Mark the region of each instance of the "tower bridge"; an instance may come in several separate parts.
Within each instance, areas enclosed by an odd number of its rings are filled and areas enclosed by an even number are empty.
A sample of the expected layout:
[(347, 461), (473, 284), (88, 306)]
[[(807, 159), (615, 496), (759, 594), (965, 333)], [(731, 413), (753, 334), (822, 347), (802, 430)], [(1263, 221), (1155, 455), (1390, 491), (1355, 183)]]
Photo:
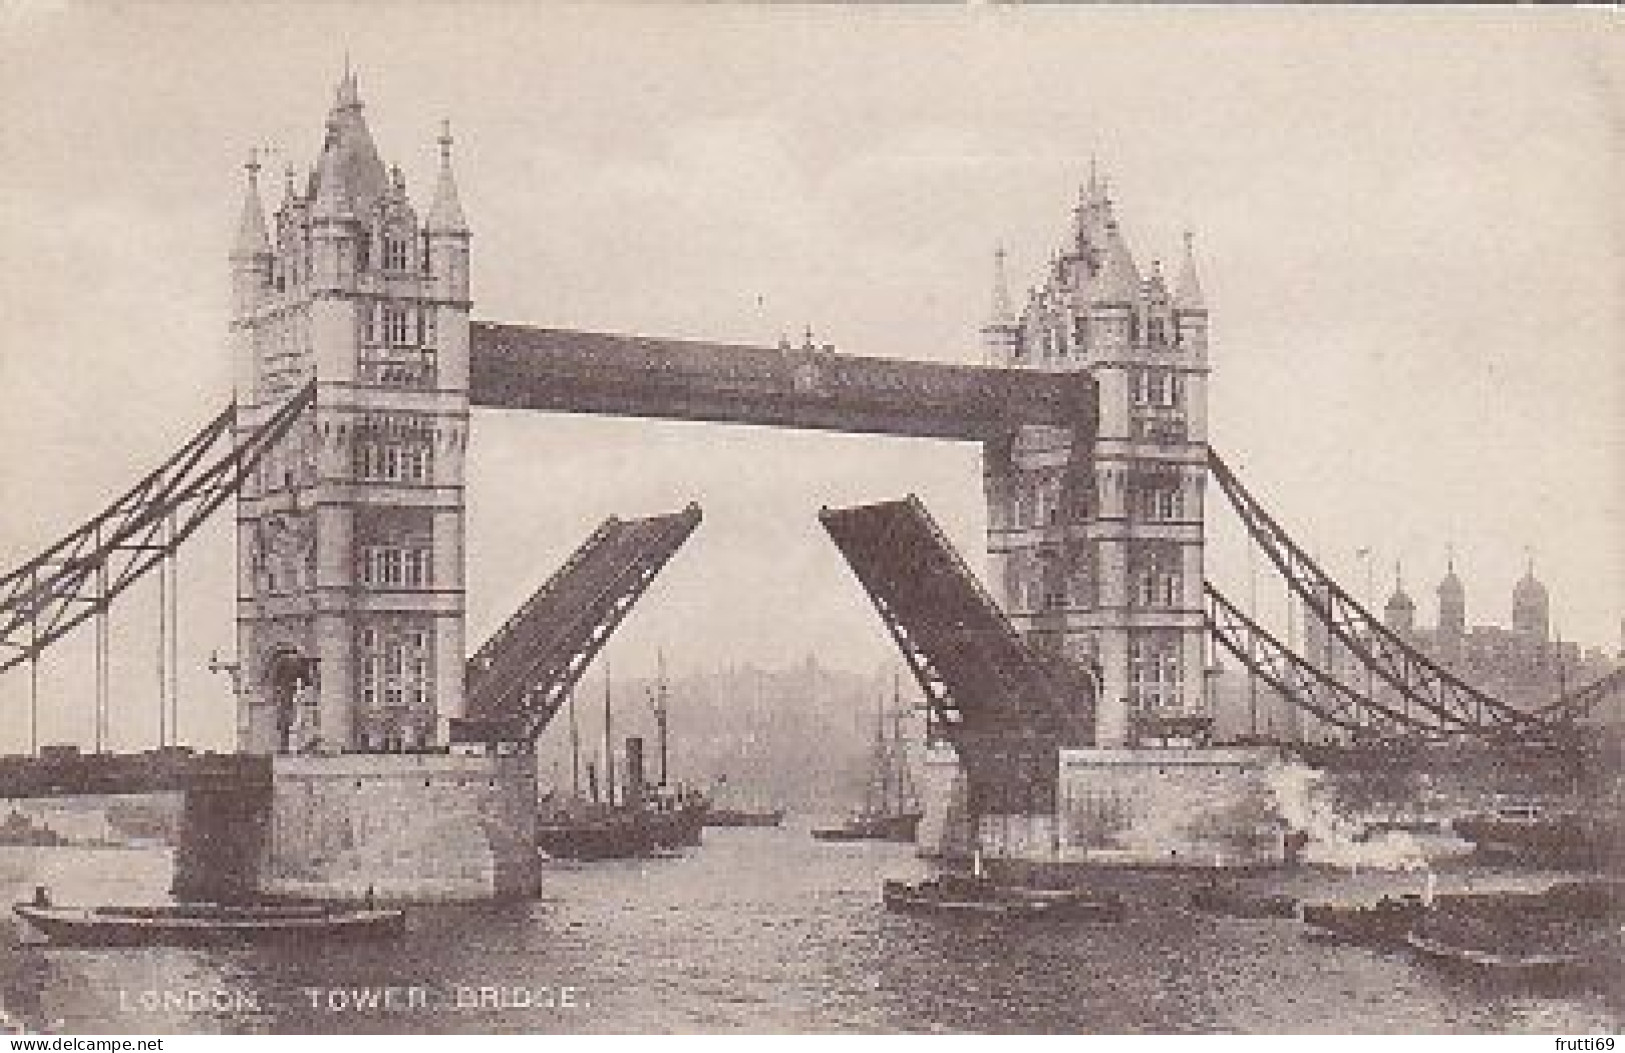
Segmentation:
[[(1104, 180), (1091, 173), (1060, 251), (1018, 308), (997, 255), (992, 317), (982, 331), (987, 366), (862, 357), (815, 346), (764, 348), (472, 320), (471, 231), (458, 196), (449, 130), (441, 131), (439, 175), (424, 213), (375, 148), (354, 74), (344, 75), (308, 178), (289, 173), (269, 220), (252, 161), (231, 259), (236, 400), (195, 439), (102, 513), (0, 581), (0, 669), (37, 666), (40, 653), (87, 619), (98, 625), (98, 726), (105, 724), (105, 623), (112, 603), (141, 574), (166, 568), (197, 523), (235, 497), (238, 750), (258, 772), (238, 788), (215, 760), (136, 765), (114, 757), (14, 759), (0, 766), (0, 797), (160, 782), (189, 792), (181, 883), (196, 894), (472, 896), (524, 894), (535, 885), (535, 740), (606, 639), (702, 521), (698, 507), (642, 520), (610, 519), (472, 656), (465, 635), (465, 475), (473, 410), (593, 413), (980, 442), (991, 570), (984, 587), (914, 498), (820, 514), (928, 699), (940, 763), (933, 837), (946, 847), (957, 806), (961, 843), (1016, 857), (1138, 862), (1190, 853), (1248, 863), (1271, 857), (1252, 818), (1271, 751), (1215, 742), (1206, 673), (1221, 646), (1343, 747), (1473, 741), (1566, 747), (1575, 717), (1623, 684), (1617, 674), (1530, 711), (1469, 685), (1374, 616), (1312, 562), (1207, 445), (1208, 312), (1189, 236), (1175, 281), (1135, 263)], [(1210, 478), (1322, 630), (1386, 685), (1384, 698), (1292, 650), (1206, 581)]]

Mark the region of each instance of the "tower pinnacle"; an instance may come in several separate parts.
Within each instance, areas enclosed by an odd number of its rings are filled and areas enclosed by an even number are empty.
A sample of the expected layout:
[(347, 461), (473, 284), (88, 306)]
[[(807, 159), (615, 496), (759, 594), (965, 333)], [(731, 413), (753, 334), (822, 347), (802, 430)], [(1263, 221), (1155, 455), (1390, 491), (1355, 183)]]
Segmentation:
[(1006, 326), (1014, 323), (1014, 314), (1010, 298), (1007, 275), (1007, 252), (1002, 242), (997, 245), (994, 255), (994, 282), (991, 321), (994, 326)]
[(441, 133), (437, 140), (439, 146), (441, 162), (434, 196), (426, 227), (428, 232), (438, 234), (468, 234), (467, 224), (460, 202), (452, 166), (452, 150), (453, 142), (449, 119), (442, 123)]
[(1183, 234), (1184, 252), (1181, 269), (1177, 279), (1174, 300), (1175, 307), (1181, 310), (1205, 310), (1205, 304), (1194, 253), (1194, 235), (1188, 230)]
[(233, 259), (250, 260), (269, 255), (271, 250), (258, 189), (258, 174), (261, 168), (257, 150), (251, 150), (244, 168), (247, 175), (244, 200), (237, 238), (232, 254)]
[(334, 107), (339, 110), (350, 109), (360, 109), (362, 105), (359, 96), (358, 82), (354, 72), (350, 65), (348, 53), (345, 59), (345, 68), (337, 89)]

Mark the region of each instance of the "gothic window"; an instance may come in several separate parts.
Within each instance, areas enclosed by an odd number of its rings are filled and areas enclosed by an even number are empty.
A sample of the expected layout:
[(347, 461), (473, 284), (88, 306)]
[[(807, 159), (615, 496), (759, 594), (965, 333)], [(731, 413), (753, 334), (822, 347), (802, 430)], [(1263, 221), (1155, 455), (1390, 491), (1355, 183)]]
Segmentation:
[(1147, 544), (1136, 550), (1134, 556), (1133, 599), (1136, 606), (1148, 608), (1173, 608), (1178, 606), (1181, 598), (1181, 554), (1179, 546), (1171, 544)]
[(426, 547), (389, 545), (372, 545), (363, 548), (359, 568), (362, 585), (391, 589), (419, 589), (431, 586), (433, 577), (432, 550)]
[(412, 706), (416, 709), (424, 709), (428, 707), (431, 694), (430, 685), (429, 634), (421, 629), (408, 633), (409, 665), (409, 674), (408, 681)]
[(1154, 477), (1140, 482), (1133, 491), (1131, 499), (1134, 518), (1143, 521), (1177, 522), (1183, 520), (1185, 513), (1185, 505), (1183, 488), (1178, 478), (1169, 479)]
[(393, 346), (403, 346), (409, 343), (412, 330), (408, 309), (399, 305), (389, 305), (384, 308), (385, 335), (388, 343)]
[(408, 269), (409, 247), (409, 240), (397, 232), (390, 232), (385, 234), (384, 243), (384, 269), (392, 271), (402, 271)]
[(1167, 376), (1163, 370), (1150, 370), (1148, 374), (1146, 400), (1148, 404), (1155, 406), (1162, 406), (1167, 405)]
[(378, 701), (378, 694), (382, 679), (382, 646), (379, 632), (372, 628), (362, 629), (360, 644), (361, 656), (361, 695), (364, 710), (376, 708)]
[(1067, 582), (1059, 553), (1052, 550), (1046, 550), (1040, 553), (1039, 565), (1043, 608), (1053, 610), (1064, 609), (1069, 601)]
[(431, 473), (431, 453), (427, 442), (418, 440), (390, 441), (375, 437), (364, 437), (355, 443), (354, 470), (357, 478), (369, 481), (419, 483), (429, 482)]
[(1129, 674), (1131, 705), (1140, 712), (1180, 708), (1182, 675), (1177, 635), (1166, 633), (1137, 633), (1131, 638)]
[(421, 712), (432, 708), (433, 696), (431, 634), (423, 629), (386, 626), (381, 629), (369, 627), (361, 632), (359, 641), (362, 714), (360, 735), (366, 748), (392, 750), (409, 746), (422, 737), (420, 728), (400, 727), (376, 716), (379, 710), (402, 709), (408, 705)]

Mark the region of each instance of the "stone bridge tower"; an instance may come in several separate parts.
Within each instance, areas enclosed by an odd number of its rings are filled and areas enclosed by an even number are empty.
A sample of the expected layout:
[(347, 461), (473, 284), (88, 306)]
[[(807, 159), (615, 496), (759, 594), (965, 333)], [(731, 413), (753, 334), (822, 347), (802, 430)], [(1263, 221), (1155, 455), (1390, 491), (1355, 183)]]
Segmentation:
[(984, 459), (992, 588), (1019, 630), (1037, 647), (1092, 672), (1100, 686), (1095, 725), (1097, 746), (1131, 745), (1168, 727), (1161, 718), (1204, 715), (1203, 527), (1208, 359), (1207, 314), (1188, 234), (1180, 274), (1170, 290), (1157, 264), (1144, 277), (1134, 262), (1103, 180), (1092, 174), (1077, 205), (1072, 233), (1018, 311), (1005, 288), (1003, 251), (997, 258), (993, 316), (982, 335), (993, 364), (1040, 370), (1088, 370), (1098, 383), (1099, 429), (1092, 442), (1065, 429), (1026, 426), (1011, 442), (989, 444)]
[(315, 405), (249, 478), (238, 499), (239, 749), (250, 753), (408, 752), (445, 744), (449, 719), (462, 713), (464, 656), (464, 452), (468, 421), (469, 238), (451, 168), (449, 132), (442, 131), (439, 179), (427, 217), (419, 218), (398, 167), (386, 168), (371, 137), (353, 73), (345, 72), (327, 121), (320, 154), (308, 178), (297, 182), (292, 168), (268, 229), (260, 201), (257, 164), (251, 162), (240, 228), (231, 259), (234, 293), (233, 337), (240, 430), (253, 429), (304, 383), (316, 381)]

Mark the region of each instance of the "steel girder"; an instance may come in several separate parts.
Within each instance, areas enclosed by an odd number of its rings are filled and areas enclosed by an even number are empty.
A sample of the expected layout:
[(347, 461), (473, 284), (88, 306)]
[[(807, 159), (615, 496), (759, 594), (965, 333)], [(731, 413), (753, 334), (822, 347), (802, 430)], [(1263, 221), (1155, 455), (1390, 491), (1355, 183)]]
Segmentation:
[(90, 617), (102, 611), (132, 583), (174, 551), (227, 499), (237, 493), (247, 475), (315, 399), (314, 381), (297, 392), (240, 443), (233, 443), (236, 404), (229, 405), (169, 458), (108, 507), (26, 563), (0, 577), (0, 673), (28, 661)]
[(1467, 683), (1426, 656), (1366, 610), (1314, 562), (1254, 498), (1212, 448), (1208, 449), (1208, 467), (1253, 539), (1264, 550), (1293, 591), (1338, 640), (1370, 668), (1414, 704), (1434, 716), (1442, 729), (1455, 727), (1489, 737), (1539, 737), (1552, 730), (1548, 721), (1505, 703)]
[(1359, 740), (1383, 740), (1414, 737), (1431, 740), (1442, 734), (1439, 728), (1360, 695), (1355, 689), (1301, 657), (1234, 605), (1209, 583), (1204, 583), (1204, 620), (1208, 630), (1234, 657), (1293, 704), (1326, 723), (1350, 732)]

